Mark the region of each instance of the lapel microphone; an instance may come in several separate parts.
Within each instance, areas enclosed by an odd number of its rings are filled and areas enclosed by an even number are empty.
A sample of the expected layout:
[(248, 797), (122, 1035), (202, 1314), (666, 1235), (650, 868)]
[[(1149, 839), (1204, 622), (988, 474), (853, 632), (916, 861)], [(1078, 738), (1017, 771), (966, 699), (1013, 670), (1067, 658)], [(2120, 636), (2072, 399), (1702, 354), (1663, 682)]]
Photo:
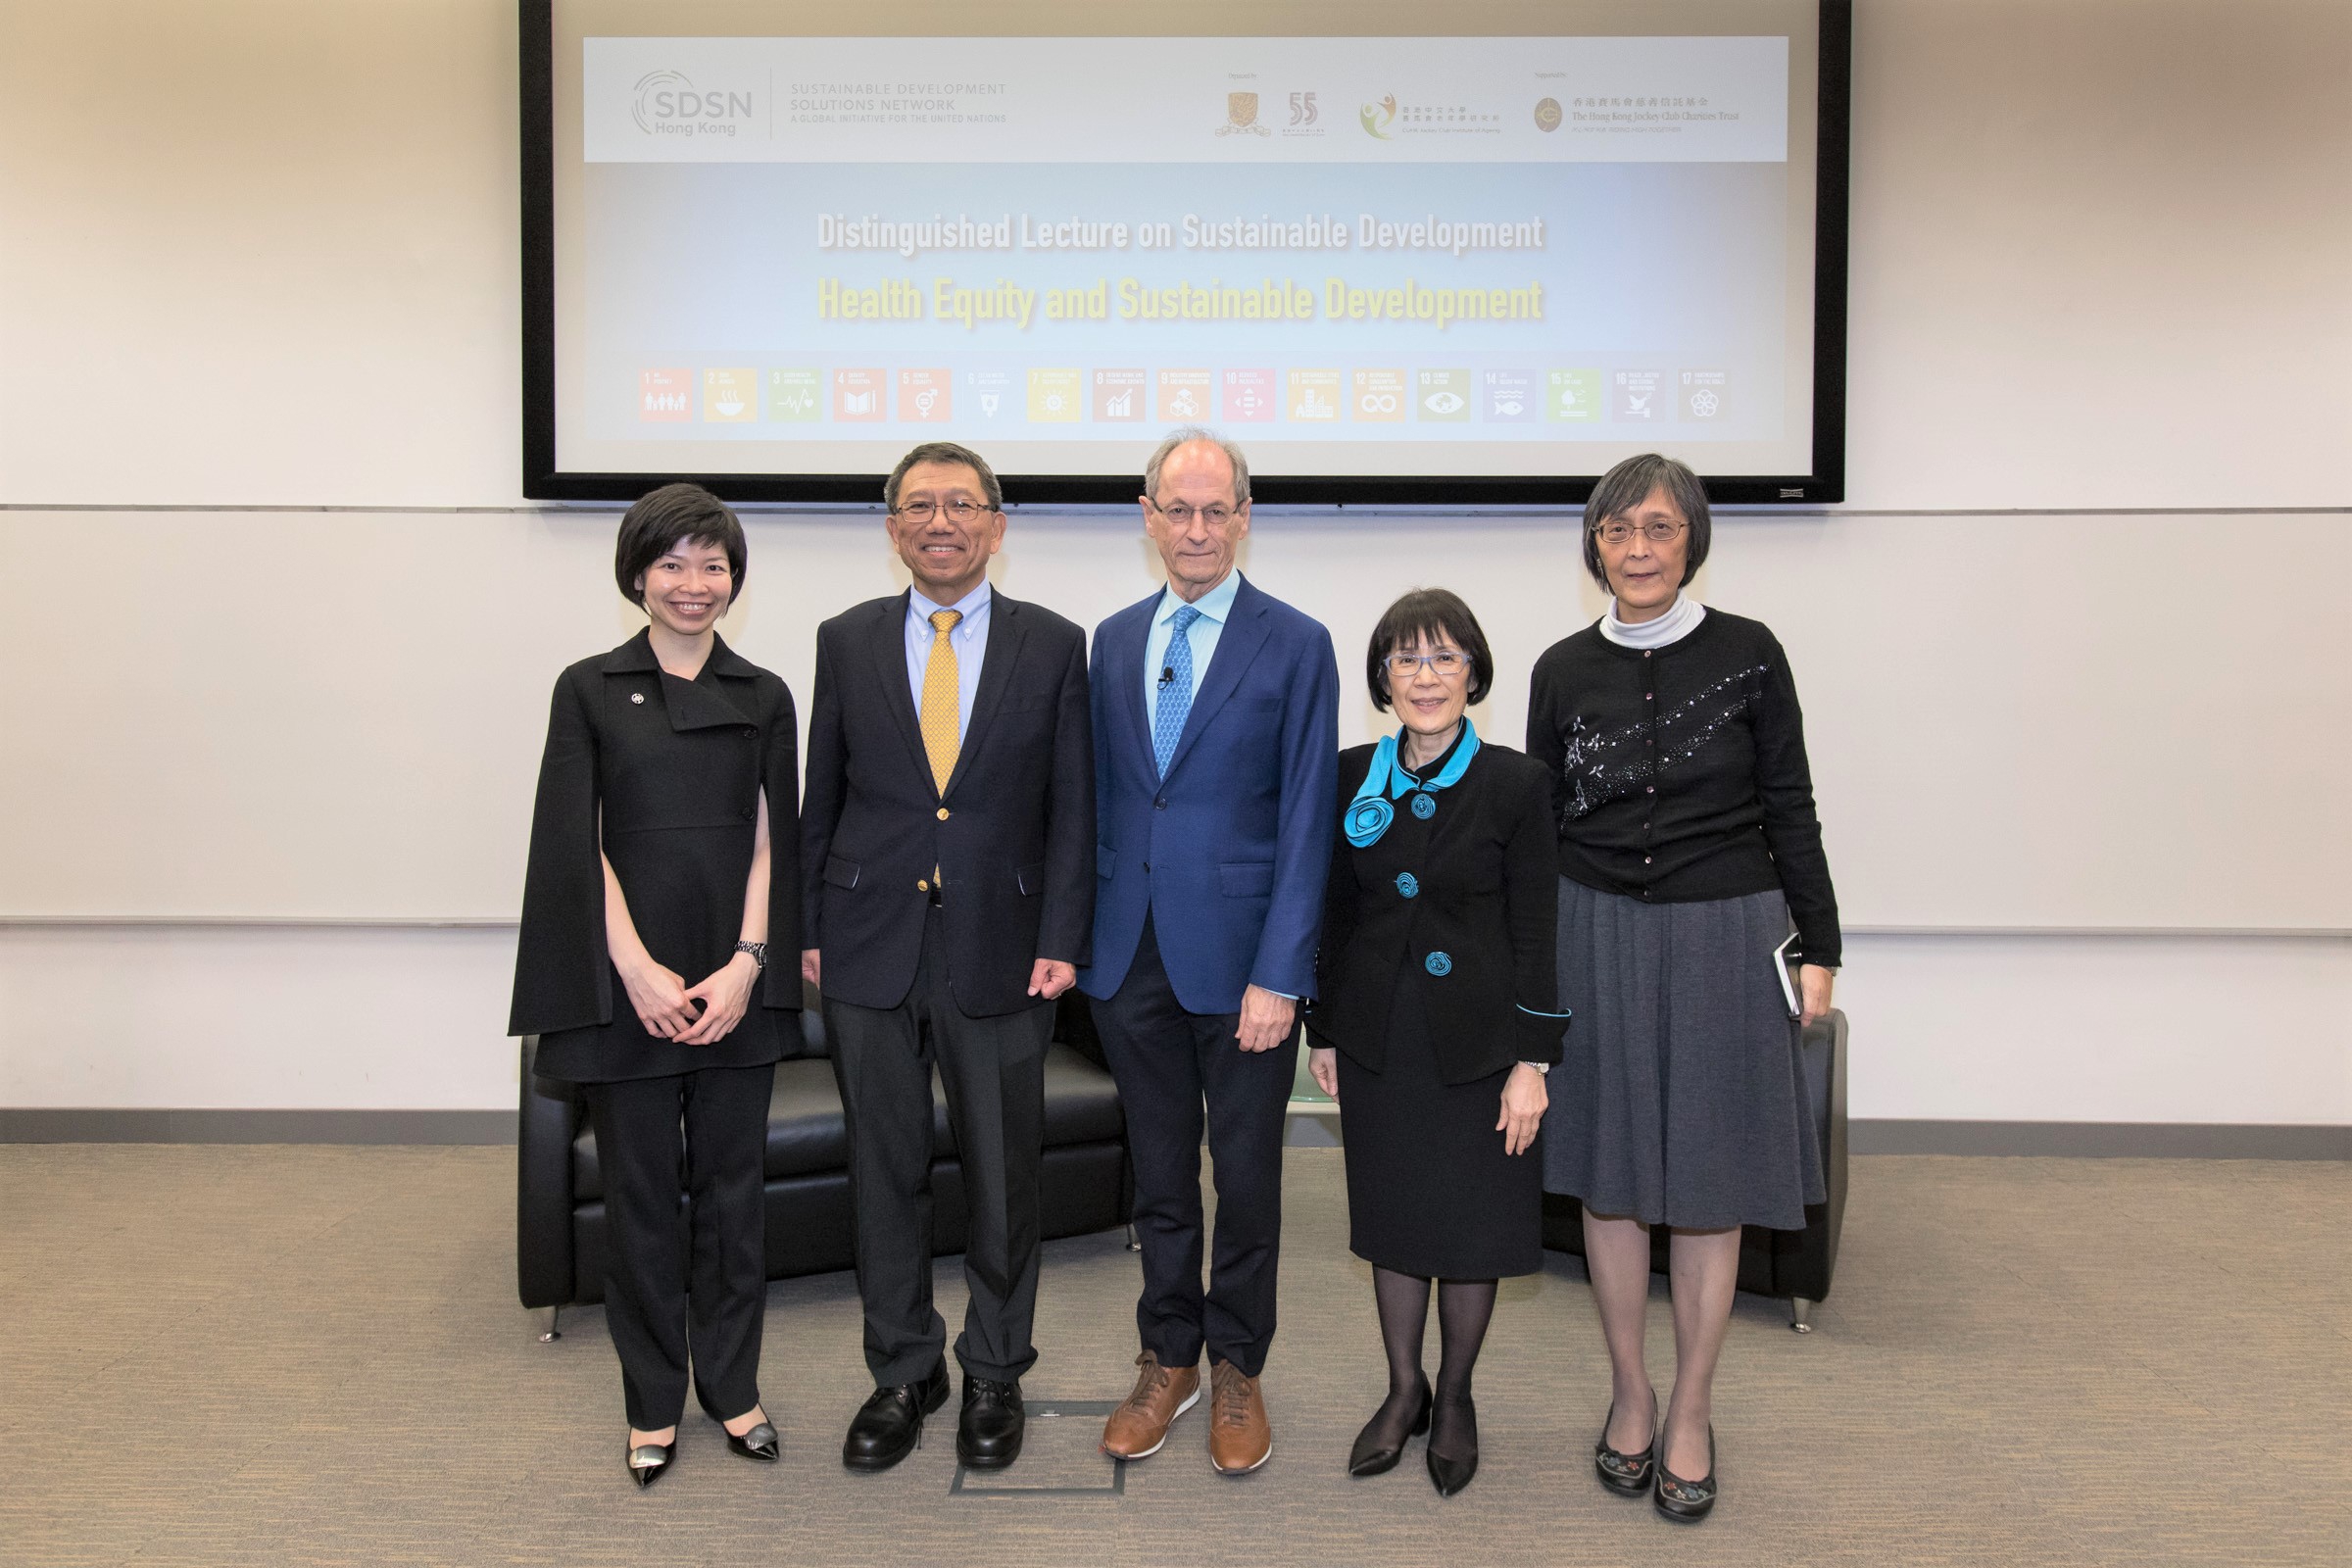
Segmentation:
[(1171, 665), (1162, 667), (1157, 685), (1162, 689), (1173, 683), (1176, 673)]

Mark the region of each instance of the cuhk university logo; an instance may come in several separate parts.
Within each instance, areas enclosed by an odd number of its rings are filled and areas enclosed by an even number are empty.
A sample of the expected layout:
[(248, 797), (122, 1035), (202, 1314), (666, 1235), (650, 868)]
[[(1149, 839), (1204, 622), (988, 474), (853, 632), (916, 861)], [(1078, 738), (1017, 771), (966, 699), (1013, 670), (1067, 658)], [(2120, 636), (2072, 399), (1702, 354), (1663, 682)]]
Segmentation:
[(1227, 122), (1216, 133), (1221, 136), (1237, 134), (1271, 135), (1271, 130), (1257, 122), (1259, 100), (1256, 92), (1229, 92), (1228, 97)]

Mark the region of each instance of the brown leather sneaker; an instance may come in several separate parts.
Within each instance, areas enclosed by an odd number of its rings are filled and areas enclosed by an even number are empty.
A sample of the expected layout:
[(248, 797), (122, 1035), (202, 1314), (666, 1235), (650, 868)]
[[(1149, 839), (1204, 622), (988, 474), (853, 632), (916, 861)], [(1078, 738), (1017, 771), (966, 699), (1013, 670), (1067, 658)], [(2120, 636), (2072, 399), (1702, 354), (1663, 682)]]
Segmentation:
[(1120, 1460), (1137, 1460), (1156, 1452), (1163, 1445), (1172, 1422), (1200, 1399), (1200, 1373), (1197, 1366), (1174, 1369), (1162, 1366), (1152, 1351), (1145, 1350), (1135, 1360), (1141, 1371), (1133, 1392), (1109, 1416), (1102, 1443), (1102, 1450)]
[(1245, 1376), (1232, 1362), (1220, 1360), (1213, 1363), (1209, 1450), (1213, 1467), (1224, 1475), (1241, 1475), (1254, 1470), (1271, 1458), (1272, 1436), (1258, 1379)]

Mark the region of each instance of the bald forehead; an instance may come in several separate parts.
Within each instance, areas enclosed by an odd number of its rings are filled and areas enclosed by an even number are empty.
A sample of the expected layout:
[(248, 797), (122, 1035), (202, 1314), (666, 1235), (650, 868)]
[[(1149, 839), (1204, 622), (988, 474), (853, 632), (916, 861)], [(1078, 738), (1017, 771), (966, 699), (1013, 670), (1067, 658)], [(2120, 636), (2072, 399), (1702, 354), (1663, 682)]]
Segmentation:
[(1232, 462), (1220, 447), (1210, 441), (1192, 441), (1181, 445), (1171, 452), (1161, 466), (1160, 489), (1170, 496), (1207, 491), (1232, 501), (1235, 475)]

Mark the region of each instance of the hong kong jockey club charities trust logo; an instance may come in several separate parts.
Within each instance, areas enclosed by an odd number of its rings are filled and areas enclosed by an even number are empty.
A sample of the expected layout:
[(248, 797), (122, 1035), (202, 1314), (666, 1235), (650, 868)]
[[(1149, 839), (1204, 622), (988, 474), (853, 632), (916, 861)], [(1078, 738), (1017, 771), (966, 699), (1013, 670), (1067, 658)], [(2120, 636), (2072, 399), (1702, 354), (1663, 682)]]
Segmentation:
[(1227, 122), (1216, 131), (1219, 136), (1242, 134), (1268, 136), (1273, 134), (1268, 127), (1259, 123), (1257, 119), (1259, 102), (1258, 94), (1254, 92), (1230, 92), (1227, 96)]
[(650, 135), (735, 134), (737, 123), (750, 122), (754, 115), (754, 95), (749, 91), (701, 89), (681, 73), (665, 69), (646, 73), (635, 85), (631, 116), (640, 130)]
[(1558, 128), (1563, 120), (1562, 107), (1555, 98), (1545, 97), (1537, 104), (1534, 111), (1535, 122), (1540, 130), (1549, 132)]
[(1397, 114), (1397, 103), (1394, 94), (1388, 94), (1377, 102), (1362, 105), (1359, 111), (1359, 120), (1365, 131), (1377, 139), (1390, 139), (1389, 128), (1396, 121)]

